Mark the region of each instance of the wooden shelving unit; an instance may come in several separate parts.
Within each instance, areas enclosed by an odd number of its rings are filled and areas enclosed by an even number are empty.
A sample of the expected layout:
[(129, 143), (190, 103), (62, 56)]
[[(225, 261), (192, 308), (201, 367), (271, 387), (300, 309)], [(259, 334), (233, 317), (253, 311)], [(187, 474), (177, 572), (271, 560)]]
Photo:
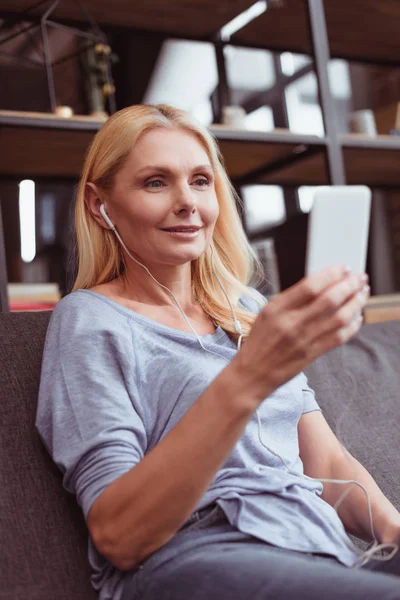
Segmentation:
[[(237, 186), (249, 183), (260, 183), (287, 186), (337, 184), (365, 184), (374, 187), (400, 187), (400, 138), (384, 136), (369, 139), (365, 136), (341, 135), (337, 132), (328, 83), (325, 73), (329, 56), (369, 62), (392, 64), (400, 63), (400, 37), (397, 30), (400, 17), (400, 0), (354, 0), (346, 3), (330, 0), (285, 0), (282, 8), (276, 9), (272, 3), (265, 12), (231, 37), (230, 44), (314, 55), (326, 132), (326, 138), (293, 134), (286, 130), (276, 130), (269, 133), (228, 129), (221, 126), (212, 126), (210, 130), (219, 142), (229, 175)], [(52, 177), (75, 178), (79, 176), (86, 149), (102, 122), (89, 117), (60, 118), (47, 114), (0, 111), (0, 144), (4, 150), (0, 157), (0, 177)], [(254, 0), (202, 0), (194, 2), (179, 2), (139, 0), (133, 3), (117, 0), (111, 6), (104, 0), (85, 0), (85, 5), (99, 24), (145, 31), (162, 32), (171, 37), (183, 37), (214, 42), (221, 27), (253, 4)], [(1, 0), (0, 17), (28, 11), (23, 18), (36, 20), (43, 12), (43, 3), (32, 9), (32, 0)], [(55, 14), (58, 21), (79, 23), (85, 20), (76, 2), (60, 2)]]

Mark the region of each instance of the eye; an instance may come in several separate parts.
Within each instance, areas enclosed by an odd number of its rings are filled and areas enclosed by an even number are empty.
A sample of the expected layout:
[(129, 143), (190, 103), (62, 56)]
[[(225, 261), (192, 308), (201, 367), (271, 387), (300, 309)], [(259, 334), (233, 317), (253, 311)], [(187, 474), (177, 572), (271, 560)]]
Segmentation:
[(158, 179), (159, 180), (153, 180), (145, 184), (146, 186), (154, 189), (156, 188), (160, 188), (164, 185), (162, 180)]
[(205, 177), (200, 177), (202, 178), (197, 178), (194, 182), (194, 184), (200, 187), (205, 187), (209, 185), (210, 183), (209, 179)]

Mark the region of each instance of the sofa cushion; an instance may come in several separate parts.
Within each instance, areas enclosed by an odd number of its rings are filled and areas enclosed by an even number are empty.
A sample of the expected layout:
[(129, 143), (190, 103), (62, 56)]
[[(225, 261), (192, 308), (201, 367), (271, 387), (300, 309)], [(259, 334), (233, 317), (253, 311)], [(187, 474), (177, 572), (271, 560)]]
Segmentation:
[(357, 336), (347, 344), (333, 350), (318, 358), (306, 372), (309, 378), (309, 383), (316, 393), (316, 397), (327, 420), (344, 446), (365, 466), (391, 501), (400, 509), (400, 320), (367, 325), (363, 326)]
[(1, 576), (0, 598), (16, 600), (45, 600), (49, 599), (66, 600), (89, 600), (97, 597), (90, 584), (90, 571), (87, 559), (87, 531), (81, 513), (72, 496), (63, 490), (60, 473), (45, 450), (34, 427), (43, 345), (50, 312), (34, 313), (13, 313), (0, 315), (0, 371), (1, 375), (0, 402), (0, 551)]
[[(89, 600), (97, 597), (90, 585), (90, 571), (87, 559), (87, 532), (81, 513), (73, 497), (63, 490), (60, 474), (45, 450), (34, 427), (43, 346), (50, 312), (0, 315), (0, 370), (2, 381), (0, 388), (0, 560), (2, 567), (0, 599), (28, 600)], [(364, 326), (358, 336), (349, 343), (322, 356), (306, 372), (327, 419), (345, 445), (370, 471), (389, 498), (399, 507), (400, 495), (400, 470), (398, 457), (400, 453), (400, 364), (399, 357), (400, 321)]]

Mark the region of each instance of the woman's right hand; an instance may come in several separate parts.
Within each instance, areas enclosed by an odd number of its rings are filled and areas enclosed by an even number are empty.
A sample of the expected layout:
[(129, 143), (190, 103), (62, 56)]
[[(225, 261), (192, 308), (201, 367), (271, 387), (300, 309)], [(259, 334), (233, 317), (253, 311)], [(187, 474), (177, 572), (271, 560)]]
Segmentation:
[(260, 402), (276, 389), (291, 379), (312, 363), (317, 357), (330, 350), (345, 343), (359, 330), (362, 323), (361, 311), (369, 296), (368, 275), (352, 275), (343, 267), (331, 267), (307, 277), (278, 295), (265, 306), (257, 317), (250, 334), (242, 348), (231, 364), (239, 378)]

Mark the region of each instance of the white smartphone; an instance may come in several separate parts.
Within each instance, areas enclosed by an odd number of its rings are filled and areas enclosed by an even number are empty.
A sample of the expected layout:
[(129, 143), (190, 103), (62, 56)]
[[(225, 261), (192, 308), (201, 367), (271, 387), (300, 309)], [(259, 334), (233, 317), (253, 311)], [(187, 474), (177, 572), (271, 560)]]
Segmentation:
[(333, 186), (322, 188), (315, 193), (314, 201), (309, 218), (308, 227), (306, 259), (306, 274), (308, 275), (330, 266), (343, 264), (348, 266), (354, 274), (365, 272), (367, 255), (371, 200), (371, 190), (365, 186)]

